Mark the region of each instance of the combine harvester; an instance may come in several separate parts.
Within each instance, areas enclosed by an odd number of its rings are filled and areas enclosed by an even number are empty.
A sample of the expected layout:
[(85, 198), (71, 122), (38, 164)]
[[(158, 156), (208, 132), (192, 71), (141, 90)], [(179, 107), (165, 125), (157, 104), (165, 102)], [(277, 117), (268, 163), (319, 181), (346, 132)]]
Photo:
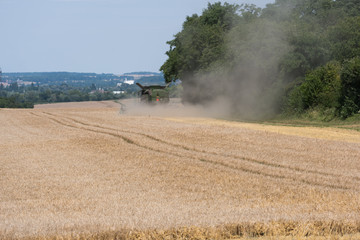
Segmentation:
[(165, 85), (167, 86), (156, 85), (144, 86), (139, 83), (135, 83), (142, 89), (139, 92), (140, 101), (141, 103), (154, 104), (165, 104), (169, 103), (170, 99), (169, 98), (169, 92), (168, 88), (169, 84)]

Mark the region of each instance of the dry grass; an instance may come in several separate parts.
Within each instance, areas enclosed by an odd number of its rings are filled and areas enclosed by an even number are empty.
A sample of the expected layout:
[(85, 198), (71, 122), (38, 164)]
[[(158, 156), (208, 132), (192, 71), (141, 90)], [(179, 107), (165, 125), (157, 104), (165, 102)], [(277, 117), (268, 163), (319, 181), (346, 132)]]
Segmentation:
[(59, 236), (60, 235), (48, 236), (50, 235), (37, 236), (22, 238), (30, 240), (51, 239), (128, 239), (132, 240), (141, 239), (235, 239), (244, 240), (248, 239), (269, 240), (281, 239), (285, 240), (304, 239), (322, 240), (329, 239), (339, 239), (344, 240), (359, 239), (359, 224), (352, 224), (344, 222), (340, 223), (328, 222), (310, 222), (306, 223), (288, 222), (272, 222), (265, 224), (257, 223), (251, 224), (231, 225), (227, 225), (219, 227), (209, 227), (205, 228), (193, 227), (174, 228), (165, 230), (150, 229), (146, 230), (136, 230), (124, 229), (116, 231), (112, 230), (99, 232), (75, 233)]
[(64, 109), (62, 108), (71, 109), (82, 108), (80, 109), (89, 108), (116, 108), (120, 107), (120, 104), (113, 101), (90, 101), (86, 102), (82, 102), (62, 103), (42, 104), (35, 105), (34, 108), (37, 109)]
[[(330, 136), (339, 135), (336, 139), (306, 133), (288, 134), (284, 128), (271, 126), (273, 130), (265, 129), (261, 126), (234, 123), (206, 118), (175, 118), (146, 115), (119, 115), (119, 109), (110, 104), (81, 108), (81, 104), (76, 106), (63, 105), (59, 108), (46, 108), (30, 110), (2, 110), (0, 114), (0, 160), (0, 238), (17, 239), (63, 238), (68, 239), (215, 239), (259, 237), (265, 235), (267, 239), (300, 239), (306, 236), (316, 239), (359, 239), (360, 227), (360, 155), (359, 132), (346, 130), (346, 134), (329, 131)], [(322, 130), (314, 128), (314, 132)]]

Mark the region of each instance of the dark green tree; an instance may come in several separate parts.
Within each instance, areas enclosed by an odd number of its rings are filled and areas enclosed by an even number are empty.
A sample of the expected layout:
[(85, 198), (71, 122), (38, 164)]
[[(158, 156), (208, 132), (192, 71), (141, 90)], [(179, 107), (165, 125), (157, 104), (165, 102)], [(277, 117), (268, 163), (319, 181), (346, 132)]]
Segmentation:
[(356, 57), (346, 61), (341, 72), (341, 89), (342, 93), (340, 102), (342, 106), (341, 111), (341, 115), (343, 118), (347, 118), (360, 110), (360, 57)]
[(350, 59), (360, 55), (360, 15), (355, 17), (349, 17), (345, 18), (332, 28), (330, 29), (329, 34), (329, 38), (332, 43), (331, 47), (332, 53), (333, 58), (337, 60), (342, 62), (346, 60), (346, 59)]
[(223, 5), (219, 2), (212, 4), (208, 3), (208, 8), (204, 10), (201, 16), (195, 14), (190, 17), (188, 16), (184, 22), (182, 31), (176, 34), (174, 39), (168, 42), (170, 49), (166, 53), (168, 56), (168, 60), (162, 65), (160, 69), (164, 74), (165, 80), (169, 82), (180, 79), (184, 82), (188, 81), (193, 78), (194, 74), (201, 70), (208, 69), (214, 62), (219, 61), (225, 57), (226, 49), (224, 44), (225, 38), (225, 33), (229, 31), (234, 25), (238, 17), (237, 13), (239, 6), (226, 3)]

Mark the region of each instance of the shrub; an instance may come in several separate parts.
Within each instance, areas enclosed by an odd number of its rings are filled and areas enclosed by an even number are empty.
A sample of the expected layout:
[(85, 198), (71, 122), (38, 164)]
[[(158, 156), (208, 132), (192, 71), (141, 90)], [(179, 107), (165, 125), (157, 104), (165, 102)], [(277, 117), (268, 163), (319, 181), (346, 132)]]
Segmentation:
[[(340, 66), (340, 64), (336, 62), (332, 62), (322, 67), (317, 68), (306, 75), (305, 79), (302, 84), (294, 88), (290, 93), (287, 102), (287, 112), (292, 113), (302, 113), (309, 109), (313, 108), (322, 109), (332, 109), (340, 107), (339, 102), (341, 94)], [(332, 111), (326, 111), (329, 112), (334, 112)]]
[(340, 98), (341, 108), (340, 115), (344, 118), (348, 117), (352, 115), (360, 110), (360, 57), (355, 57), (345, 62), (342, 69), (341, 74), (341, 100)]

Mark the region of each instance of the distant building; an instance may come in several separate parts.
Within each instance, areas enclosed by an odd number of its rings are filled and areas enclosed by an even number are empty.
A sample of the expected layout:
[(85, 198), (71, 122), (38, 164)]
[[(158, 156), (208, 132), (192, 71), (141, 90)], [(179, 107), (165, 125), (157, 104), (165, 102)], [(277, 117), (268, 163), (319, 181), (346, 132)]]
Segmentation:
[(7, 82), (0, 82), (0, 86), (1, 85), (5, 87), (9, 87), (11, 85)]
[(113, 94), (124, 94), (126, 92), (124, 91), (113, 91)]
[(129, 80), (125, 79), (124, 83), (126, 84), (133, 85), (135, 82), (135, 80)]
[(125, 80), (121, 83), (117, 83), (117, 86), (119, 87), (123, 86), (121, 85), (124, 84), (133, 85), (135, 82), (135, 80), (128, 80), (126, 77)]
[(23, 85), (27, 86), (32, 84), (35, 85), (36, 83), (37, 82), (23, 81), (19, 79), (16, 80), (18, 81), (16, 81), (19, 86)]

